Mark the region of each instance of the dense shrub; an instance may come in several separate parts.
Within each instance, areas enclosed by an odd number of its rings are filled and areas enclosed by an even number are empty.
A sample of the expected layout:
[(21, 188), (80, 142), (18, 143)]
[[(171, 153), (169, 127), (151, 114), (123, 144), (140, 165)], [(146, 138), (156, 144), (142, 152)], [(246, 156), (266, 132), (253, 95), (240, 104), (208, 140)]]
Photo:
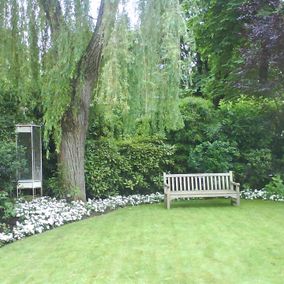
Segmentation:
[(122, 157), (119, 155), (117, 146), (113, 140), (101, 139), (97, 141), (92, 140), (88, 142), (86, 152), (86, 162), (85, 166), (86, 178), (86, 184), (87, 194), (91, 196), (102, 196), (113, 195), (118, 194), (121, 181), (121, 177)]
[(271, 118), (275, 111), (275, 107), (270, 102), (265, 100), (246, 97), (242, 97), (235, 101), (221, 101), (218, 112), (221, 124), (221, 131), (227, 138), (230, 141), (236, 142), (240, 150), (244, 151), (254, 149), (269, 148), (274, 137), (274, 126), (271, 122)]
[(257, 188), (261, 188), (269, 181), (269, 177), (272, 173), (272, 155), (270, 149), (253, 149), (249, 151), (242, 153), (242, 171), (238, 170), (241, 183), (246, 183), (250, 185), (250, 187)]
[(15, 143), (3, 141), (0, 141), (0, 178), (1, 190), (3, 190), (7, 192), (10, 192), (13, 188), (14, 187), (13, 182), (15, 181), (16, 177), (16, 172), (20, 167), (24, 168), (25, 164), (25, 160), (21, 157), (23, 157), (23, 149), (18, 148), (17, 150), (16, 147)]
[(168, 140), (171, 144), (175, 145), (176, 149), (174, 157), (175, 164), (172, 172), (183, 173), (189, 172), (188, 162), (188, 158), (189, 154), (193, 147), (194, 147), (205, 141), (209, 140), (214, 136), (218, 126), (215, 122), (215, 114), (212, 102), (208, 100), (198, 97), (194, 97), (190, 96), (182, 99), (180, 105), (181, 112), (184, 122), (184, 128), (180, 129), (176, 131), (171, 131), (168, 135)]
[(279, 195), (284, 196), (284, 187), (283, 180), (282, 180), (280, 175), (277, 175), (271, 178), (273, 179), (265, 186), (265, 190), (270, 194), (275, 194)]
[(88, 195), (92, 197), (113, 195), (117, 194), (150, 193), (156, 192), (162, 190), (162, 173), (170, 168), (173, 162), (172, 160), (174, 152), (174, 148), (166, 144), (160, 138), (133, 138), (126, 140), (119, 140), (101, 139), (97, 141), (89, 141), (86, 153), (86, 177), (87, 191)]
[(275, 116), (283, 106), (265, 98), (258, 98), (242, 96), (233, 100), (225, 100), (221, 101), (218, 107), (214, 108), (210, 101), (202, 98), (189, 97), (182, 99), (181, 106), (181, 110), (185, 124), (184, 128), (170, 133), (168, 137), (171, 144), (176, 146), (174, 172), (217, 172), (226, 171), (230, 169), (234, 171), (237, 179), (241, 184), (253, 188), (262, 188), (269, 182), (269, 176), (282, 170), (284, 163), (283, 155), (284, 151), (283, 142), (284, 137), (282, 132), (283, 124), (280, 116)]
[(240, 154), (238, 158), (234, 160), (234, 169), (240, 182), (254, 188), (262, 188), (269, 181), (269, 175), (279, 171), (283, 166), (281, 160), (283, 156), (283, 138), (281, 135), (281, 127), (279, 119), (275, 114), (277, 113), (277, 105), (272, 101), (262, 98), (245, 97), (244, 96), (234, 101), (222, 101), (218, 111), (221, 124), (220, 130), (227, 139), (229, 141), (236, 144)]
[(6, 219), (14, 216), (14, 204), (12, 200), (9, 196), (8, 193), (3, 190), (0, 190), (0, 226), (1, 224), (1, 219), (5, 220)]
[(11, 197), (12, 191), (15, 187), (16, 172), (20, 167), (24, 168), (25, 164), (25, 160), (23, 158), (23, 149), (19, 148), (16, 151), (16, 144), (8, 141), (0, 141), (0, 158), (1, 156), (0, 163), (0, 220), (11, 217), (14, 213), (13, 208), (13, 203)]
[(237, 149), (232, 145), (229, 142), (219, 141), (218, 140), (213, 142), (204, 142), (192, 149), (190, 153), (188, 161), (189, 167), (191, 172), (226, 172), (233, 169), (233, 165), (232, 163), (234, 158), (236, 158), (239, 154)]

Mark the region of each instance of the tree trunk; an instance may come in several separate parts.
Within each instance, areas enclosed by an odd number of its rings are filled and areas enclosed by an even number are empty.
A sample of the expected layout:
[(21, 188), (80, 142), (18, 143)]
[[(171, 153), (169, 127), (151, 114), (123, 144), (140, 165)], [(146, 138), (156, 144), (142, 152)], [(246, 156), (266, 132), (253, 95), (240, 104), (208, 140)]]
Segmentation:
[[(61, 176), (64, 186), (67, 187), (70, 194), (74, 199), (78, 199), (86, 201), (85, 180), (84, 164), (86, 136), (88, 127), (89, 109), (93, 87), (93, 82), (91, 81), (85, 80), (82, 87), (76, 90), (78, 101), (78, 108), (74, 110), (70, 109), (66, 112), (64, 117), (61, 122), (62, 132), (61, 145), (59, 159), (59, 169), (61, 172)], [(98, 71), (99, 66), (98, 64), (97, 69)]]
[[(64, 187), (67, 188), (70, 197), (86, 201), (84, 168), (85, 142), (86, 136), (84, 128), (78, 126), (72, 129), (62, 131), (62, 136), (61, 149), (59, 157), (59, 169), (61, 172), (61, 177), (63, 180)], [(68, 127), (68, 125), (65, 126)]]
[[(71, 103), (65, 112), (61, 121), (61, 125), (62, 133), (59, 158), (59, 168), (64, 187), (74, 199), (86, 200), (84, 164), (86, 135), (88, 127), (89, 111), (93, 90), (98, 81), (103, 46), (105, 45), (114, 22), (119, 0), (113, 0), (109, 1), (101, 0), (96, 26), (89, 43), (86, 49), (77, 65), (75, 74), (70, 83), (72, 91), (70, 95), (71, 99)], [(40, 0), (41, 5), (45, 13), (46, 19), (49, 24), (53, 41), (60, 35), (60, 31), (65, 27), (64, 18), (59, 0)]]
[(84, 164), (86, 135), (88, 127), (89, 111), (93, 90), (98, 81), (100, 65), (102, 56), (102, 49), (107, 40), (106, 30), (111, 28), (114, 23), (115, 16), (118, 5), (118, 1), (109, 1), (107, 4), (102, 0), (100, 7), (95, 30), (87, 48), (77, 66), (77, 70), (72, 82), (72, 86), (73, 92), (71, 96), (72, 100), (69, 108), (65, 113), (61, 122), (62, 136), (59, 160), (60, 169), (62, 172), (63, 184), (69, 188), (74, 199), (86, 200)]

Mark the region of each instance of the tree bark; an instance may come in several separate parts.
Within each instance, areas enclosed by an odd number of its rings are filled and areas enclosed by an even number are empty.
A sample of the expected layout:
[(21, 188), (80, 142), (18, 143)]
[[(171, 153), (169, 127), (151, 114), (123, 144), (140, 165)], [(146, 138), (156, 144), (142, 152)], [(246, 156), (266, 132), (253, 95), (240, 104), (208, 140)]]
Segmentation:
[(84, 164), (86, 136), (88, 127), (89, 109), (93, 87), (93, 82), (86, 80), (82, 83), (82, 87), (78, 89), (76, 95), (80, 96), (78, 99), (78, 109), (69, 109), (65, 114), (61, 122), (62, 131), (61, 144), (59, 158), (59, 169), (61, 172), (61, 176), (64, 186), (68, 188), (74, 199), (86, 201), (85, 180)]
[[(89, 111), (93, 90), (98, 81), (100, 67), (103, 47), (106, 42), (108, 37), (105, 32), (112, 28), (114, 22), (119, 0), (112, 1), (101, 0), (100, 6), (95, 29), (91, 39), (85, 51), (77, 65), (75, 77), (71, 80), (72, 89), (71, 104), (64, 114), (61, 122), (62, 134), (59, 158), (59, 164), (62, 175), (64, 185), (70, 189), (70, 193), (74, 193), (73, 198), (86, 201), (84, 162), (86, 136), (88, 127)], [(41, 0), (47, 19), (50, 23), (51, 30), (53, 33), (57, 32), (60, 28), (62, 16), (62, 12), (59, 1), (52, 5), (50, 0)]]

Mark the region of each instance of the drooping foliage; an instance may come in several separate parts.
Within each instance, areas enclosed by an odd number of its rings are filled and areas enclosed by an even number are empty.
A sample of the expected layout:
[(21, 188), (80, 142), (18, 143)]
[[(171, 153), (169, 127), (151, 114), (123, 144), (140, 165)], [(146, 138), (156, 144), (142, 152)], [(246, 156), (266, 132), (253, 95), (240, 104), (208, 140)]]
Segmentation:
[[(142, 124), (139, 131), (152, 133), (182, 126), (182, 122), (177, 104), (180, 88), (181, 70), (180, 45), (181, 37), (186, 38), (186, 27), (180, 6), (177, 0), (165, 1), (149, 1), (138, 1), (139, 15), (139, 21), (134, 28), (130, 26), (128, 16), (125, 9), (119, 13), (108, 45), (104, 51), (104, 64), (100, 81), (98, 101), (107, 105), (108, 113), (112, 119), (121, 121), (120, 128), (122, 133), (126, 127), (131, 132), (135, 132), (136, 127)], [(93, 26), (91, 22), (89, 1), (48, 1), (28, 0), (24, 1), (11, 0), (1, 2), (1, 57), (1, 90), (16, 90), (22, 105), (30, 111), (31, 107), (44, 122), (46, 139), (51, 133), (59, 146), (61, 134), (61, 121), (65, 112), (70, 106), (72, 98), (72, 81), (76, 76), (78, 63), (90, 39)], [(57, 17), (52, 26), (49, 18)], [(49, 14), (45, 12), (50, 8)]]
[(184, 18), (178, 1), (173, 0), (169, 1), (139, 1), (139, 22), (135, 28), (130, 27), (128, 16), (123, 11), (119, 16), (108, 46), (105, 50), (104, 57), (105, 62), (101, 76), (101, 85), (98, 96), (98, 103), (107, 103), (110, 117), (126, 126), (121, 133), (145, 133), (150, 134), (176, 128), (180, 128), (183, 124), (177, 102), (181, 91), (180, 84), (182, 76), (182, 65), (180, 45), (182, 37), (186, 39), (187, 33)]
[[(89, 110), (93, 89), (97, 87), (97, 101), (105, 103), (105, 108), (119, 127), (119, 133), (134, 132), (146, 133), (163, 132), (167, 129), (182, 127), (182, 121), (178, 107), (181, 73), (180, 46), (181, 36), (185, 38), (186, 28), (178, 0), (164, 1), (139, 1), (139, 22), (135, 28), (130, 28), (128, 19), (124, 10), (118, 13), (118, 1), (102, 1), (98, 11), (97, 20), (94, 24), (89, 16), (90, 10), (89, 1), (39, 0), (10, 0), (1, 3), (1, 34), (4, 38), (0, 56), (1, 67), (1, 88), (10, 95), (13, 91), (19, 103), (16, 107), (29, 111), (30, 115), (26, 117), (26, 122), (35, 121), (44, 123), (45, 142), (52, 136), (57, 150), (65, 184), (73, 190), (80, 189), (81, 193), (77, 198), (85, 199), (84, 178), (84, 149), (89, 117)], [(104, 61), (103, 68), (100, 68), (103, 47)], [(120, 8), (125, 4), (123, 0)], [(97, 86), (99, 76), (101, 80)]]
[[(46, 134), (53, 134), (55, 141), (59, 144), (61, 137), (61, 122), (66, 110), (72, 106), (72, 100), (75, 100), (74, 88), (77, 78), (78, 64), (91, 38), (91, 22), (88, 16), (89, 10), (89, 1), (78, 1), (64, 1), (63, 7), (58, 17), (64, 17), (64, 21), (60, 21), (56, 29), (48, 23), (48, 25), (51, 30), (50, 37), (46, 40), (52, 43), (44, 55), (43, 60), (42, 92), (42, 100), (44, 111), (44, 119)], [(77, 112), (76, 108), (71, 111)], [(80, 81), (84, 78), (78, 78)]]
[[(20, 102), (22, 111), (27, 113), (35, 111), (40, 118), (44, 115), (45, 128), (47, 132), (52, 129), (59, 130), (58, 124), (64, 111), (69, 103), (70, 88), (68, 85), (75, 71), (75, 67), (87, 43), (87, 40), (90, 35), (90, 30), (87, 17), (88, 5), (88, 1), (64, 1), (62, 4), (64, 8), (63, 16), (66, 24), (62, 26), (57, 35), (51, 35), (52, 27), (49, 26), (44, 11), (44, 5), (41, 5), (40, 1), (32, 0), (22, 1), (12, 0), (10, 1), (1, 1), (1, 43), (0, 56), (1, 72), (0, 76), (1, 92), (13, 93), (15, 100)], [(46, 5), (50, 1), (45, 1)], [(25, 118), (28, 121), (30, 117)]]

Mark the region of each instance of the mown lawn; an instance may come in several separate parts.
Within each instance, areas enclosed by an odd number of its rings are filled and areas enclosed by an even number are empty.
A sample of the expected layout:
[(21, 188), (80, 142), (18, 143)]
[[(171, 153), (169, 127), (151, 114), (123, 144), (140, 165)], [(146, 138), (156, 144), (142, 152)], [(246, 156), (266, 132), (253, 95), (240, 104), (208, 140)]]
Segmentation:
[(107, 214), (64, 226), (8, 245), (0, 249), (0, 283), (199, 283), (284, 283), (284, 203), (264, 201), (241, 201), (241, 207), (232, 207), (229, 200), (219, 199), (186, 201), (173, 202), (171, 210), (165, 210), (162, 204), (123, 208)]

